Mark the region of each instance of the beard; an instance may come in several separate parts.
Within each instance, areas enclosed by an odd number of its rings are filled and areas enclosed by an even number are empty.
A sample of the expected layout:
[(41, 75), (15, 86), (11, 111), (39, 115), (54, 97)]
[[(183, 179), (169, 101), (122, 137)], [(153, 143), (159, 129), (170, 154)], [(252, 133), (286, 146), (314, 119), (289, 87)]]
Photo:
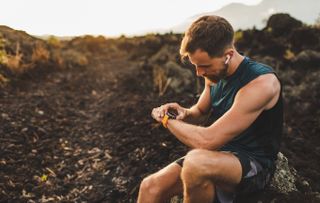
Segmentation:
[(216, 74), (209, 74), (208, 75), (206, 74), (202, 76), (206, 78), (211, 82), (213, 83), (217, 83), (222, 79), (223, 79), (227, 78), (228, 66), (229, 68), (228, 64), (223, 64), (224, 67)]

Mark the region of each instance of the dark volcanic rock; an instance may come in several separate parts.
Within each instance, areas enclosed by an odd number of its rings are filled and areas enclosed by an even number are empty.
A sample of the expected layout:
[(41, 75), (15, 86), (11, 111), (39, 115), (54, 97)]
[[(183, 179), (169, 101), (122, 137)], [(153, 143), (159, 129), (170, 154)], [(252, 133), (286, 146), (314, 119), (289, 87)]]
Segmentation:
[(298, 52), (305, 49), (310, 49), (320, 51), (320, 29), (312, 27), (306, 26), (302, 27), (300, 27), (292, 30), (292, 31), (289, 37), (289, 41), (292, 45), (292, 47), (293, 51)]
[(294, 29), (302, 26), (303, 25), (301, 21), (297, 20), (289, 15), (290, 14), (281, 13), (279, 14), (275, 14), (271, 16), (267, 22), (267, 25), (265, 29), (271, 29), (272, 34), (276, 37), (287, 35)]

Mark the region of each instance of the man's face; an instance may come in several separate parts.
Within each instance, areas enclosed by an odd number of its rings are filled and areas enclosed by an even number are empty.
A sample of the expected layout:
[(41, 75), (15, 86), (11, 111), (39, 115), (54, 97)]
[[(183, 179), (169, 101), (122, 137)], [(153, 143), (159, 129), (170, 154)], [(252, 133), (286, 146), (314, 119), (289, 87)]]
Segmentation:
[(195, 66), (197, 75), (208, 79), (210, 81), (214, 83), (216, 83), (220, 80), (225, 78), (227, 75), (228, 70), (228, 66), (225, 62), (225, 56), (219, 57), (210, 57), (207, 52), (206, 52), (199, 49), (194, 52), (194, 53), (189, 55), (189, 59), (191, 63)]

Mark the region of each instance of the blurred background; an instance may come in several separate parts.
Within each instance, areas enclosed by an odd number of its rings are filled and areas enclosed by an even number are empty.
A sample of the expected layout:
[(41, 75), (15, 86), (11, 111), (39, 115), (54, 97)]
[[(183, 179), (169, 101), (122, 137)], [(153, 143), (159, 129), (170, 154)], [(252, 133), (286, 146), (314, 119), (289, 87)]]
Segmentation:
[(236, 48), (246, 56), (273, 67), (282, 81), (285, 104), (285, 119), (283, 140), (281, 148), (285, 165), (280, 165), (278, 179), (264, 191), (249, 198), (241, 199), (236, 202), (320, 202), (320, 137), (320, 68), (320, 3), (315, 0), (251, 0), (225, 1), (215, 0), (181, 1), (177, 0), (149, 1), (140, 0), (132, 1), (119, 0), (114, 2), (93, 0), (64, 1), (28, 0), (10, 0), (2, 3), (0, 21), (0, 202), (136, 202), (140, 181), (147, 175), (156, 171), (183, 155), (189, 150), (166, 130), (154, 122), (150, 115), (152, 108), (167, 102), (178, 102), (187, 108), (195, 103), (203, 87), (203, 80), (196, 77), (192, 64), (180, 62), (179, 48), (183, 33), (192, 21), (203, 15), (220, 15), (230, 21), (236, 31), (235, 36)]

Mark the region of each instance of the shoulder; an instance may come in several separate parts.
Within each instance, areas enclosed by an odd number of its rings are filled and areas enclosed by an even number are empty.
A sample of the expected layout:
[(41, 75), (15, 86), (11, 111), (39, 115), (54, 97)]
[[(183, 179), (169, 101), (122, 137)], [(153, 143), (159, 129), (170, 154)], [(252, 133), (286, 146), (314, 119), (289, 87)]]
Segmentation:
[(273, 68), (265, 64), (249, 59), (247, 64), (249, 68), (249, 69), (253, 74), (258, 75), (269, 73), (273, 73), (274, 72)]
[(267, 91), (272, 91), (280, 88), (280, 83), (278, 78), (277, 77), (274, 73), (270, 72), (271, 73), (268, 73), (260, 75), (249, 83), (248, 84), (247, 86), (250, 88), (256, 88), (263, 89)]
[[(249, 83), (261, 76), (270, 73), (274, 73), (274, 71), (271, 67), (261, 63), (259, 63), (251, 59), (247, 57), (246, 56), (245, 61), (240, 74), (239, 80), (241, 84), (242, 87), (247, 85)], [(260, 82), (260, 79), (259, 80)]]
[(277, 101), (280, 94), (281, 89), (281, 85), (280, 82), (275, 74), (271, 72), (271, 73), (264, 74), (260, 75), (242, 88), (240, 90), (238, 93), (241, 98), (248, 98), (246, 99), (255, 98), (260, 98), (258, 99), (261, 103), (261, 104), (265, 106), (265, 109), (269, 109), (273, 107)]

